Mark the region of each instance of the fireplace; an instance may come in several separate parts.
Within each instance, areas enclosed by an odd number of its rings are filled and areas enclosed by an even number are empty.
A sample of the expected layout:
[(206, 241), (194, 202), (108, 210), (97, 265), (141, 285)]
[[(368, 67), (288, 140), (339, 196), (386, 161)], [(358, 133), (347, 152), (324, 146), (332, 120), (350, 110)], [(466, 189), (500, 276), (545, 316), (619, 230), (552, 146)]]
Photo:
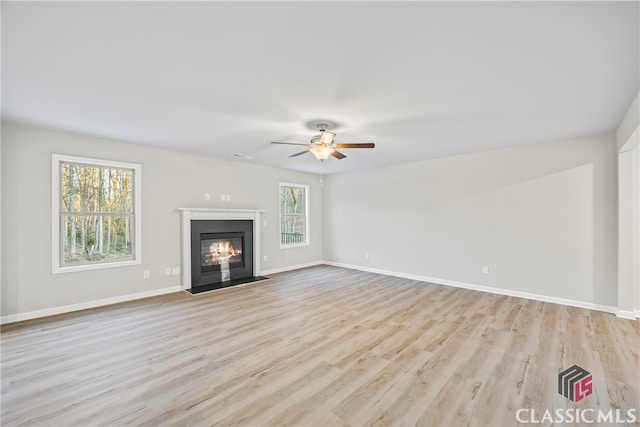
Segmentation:
[(219, 284), (223, 287), (228, 282), (253, 277), (253, 221), (247, 220), (196, 220), (191, 222), (191, 288)]
[(192, 294), (265, 279), (259, 275), (259, 239), (260, 211), (212, 209), (185, 209), (180, 209), (182, 215), (183, 259), (183, 288)]

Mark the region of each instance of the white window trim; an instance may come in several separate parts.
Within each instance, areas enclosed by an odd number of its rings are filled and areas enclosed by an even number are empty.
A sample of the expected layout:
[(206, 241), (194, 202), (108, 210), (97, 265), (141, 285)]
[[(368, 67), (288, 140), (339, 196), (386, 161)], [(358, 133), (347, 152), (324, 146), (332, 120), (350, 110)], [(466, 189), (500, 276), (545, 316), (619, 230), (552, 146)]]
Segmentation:
[[(305, 184), (301, 184), (285, 182), (279, 182), (278, 193), (278, 208), (279, 230), (278, 238), (280, 246), (280, 249), (287, 249), (299, 247), (305, 247), (310, 246), (310, 212), (309, 208), (310, 200), (310, 186)], [(280, 199), (281, 189), (286, 186), (287, 187), (296, 187), (305, 189), (305, 243), (282, 244), (282, 213), (280, 209)]]
[[(52, 239), (51, 243), (52, 249), (52, 274), (56, 274), (137, 265), (142, 264), (142, 240), (141, 217), (141, 165), (114, 161), (57, 154), (52, 154)], [(60, 209), (60, 190), (61, 166), (62, 162), (78, 163), (98, 166), (130, 169), (134, 171), (133, 185), (134, 205), (134, 232), (133, 259), (124, 261), (105, 262), (68, 266), (61, 266), (61, 247), (62, 243), (60, 239), (61, 232)]]

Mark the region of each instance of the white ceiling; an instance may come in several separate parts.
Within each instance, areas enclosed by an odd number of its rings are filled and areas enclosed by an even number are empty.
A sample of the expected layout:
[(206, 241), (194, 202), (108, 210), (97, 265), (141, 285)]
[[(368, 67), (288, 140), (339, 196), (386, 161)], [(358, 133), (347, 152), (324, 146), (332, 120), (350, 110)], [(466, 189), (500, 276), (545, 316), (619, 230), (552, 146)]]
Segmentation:
[[(2, 2), (2, 118), (171, 149), (229, 158), (234, 152), (256, 157), (242, 161), (325, 174), (528, 143), (610, 132), (616, 128), (639, 88), (639, 1), (628, 2), (60, 2)], [(375, 150), (343, 150), (348, 158), (320, 163), (310, 154), (291, 159), (287, 156), (304, 148), (268, 144), (271, 140), (306, 143), (315, 133), (304, 126), (313, 119), (328, 119), (338, 123), (336, 142), (376, 142)]]

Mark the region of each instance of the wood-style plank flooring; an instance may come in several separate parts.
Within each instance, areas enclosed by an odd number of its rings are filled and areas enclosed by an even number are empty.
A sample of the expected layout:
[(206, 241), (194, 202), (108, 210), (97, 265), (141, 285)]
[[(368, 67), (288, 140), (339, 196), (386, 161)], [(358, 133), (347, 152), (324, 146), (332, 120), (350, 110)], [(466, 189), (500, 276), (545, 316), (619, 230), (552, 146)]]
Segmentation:
[[(1, 371), (1, 422), (3, 426), (49, 426), (136, 425), (147, 426), (270, 425), (315, 426), (413, 425), (430, 426), (516, 426), (516, 410), (529, 407), (537, 413), (564, 408), (635, 411), (640, 419), (640, 323), (599, 312), (326, 266), (274, 275), (269, 281), (197, 295), (178, 293), (7, 326), (2, 328)], [(593, 394), (576, 404), (557, 393), (557, 374), (576, 363), (593, 374)]]

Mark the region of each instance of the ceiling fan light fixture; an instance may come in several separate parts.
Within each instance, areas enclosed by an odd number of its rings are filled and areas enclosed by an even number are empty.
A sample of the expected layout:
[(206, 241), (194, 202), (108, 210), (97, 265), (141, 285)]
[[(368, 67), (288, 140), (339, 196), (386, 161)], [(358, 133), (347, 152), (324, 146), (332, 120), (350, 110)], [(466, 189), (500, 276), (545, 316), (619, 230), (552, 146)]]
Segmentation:
[(327, 145), (331, 145), (333, 142), (336, 136), (336, 134), (328, 131), (322, 130), (321, 129), (320, 143)]
[(329, 156), (331, 156), (334, 150), (332, 147), (323, 145), (319, 145), (312, 147), (310, 150), (318, 160), (322, 161), (326, 160)]

